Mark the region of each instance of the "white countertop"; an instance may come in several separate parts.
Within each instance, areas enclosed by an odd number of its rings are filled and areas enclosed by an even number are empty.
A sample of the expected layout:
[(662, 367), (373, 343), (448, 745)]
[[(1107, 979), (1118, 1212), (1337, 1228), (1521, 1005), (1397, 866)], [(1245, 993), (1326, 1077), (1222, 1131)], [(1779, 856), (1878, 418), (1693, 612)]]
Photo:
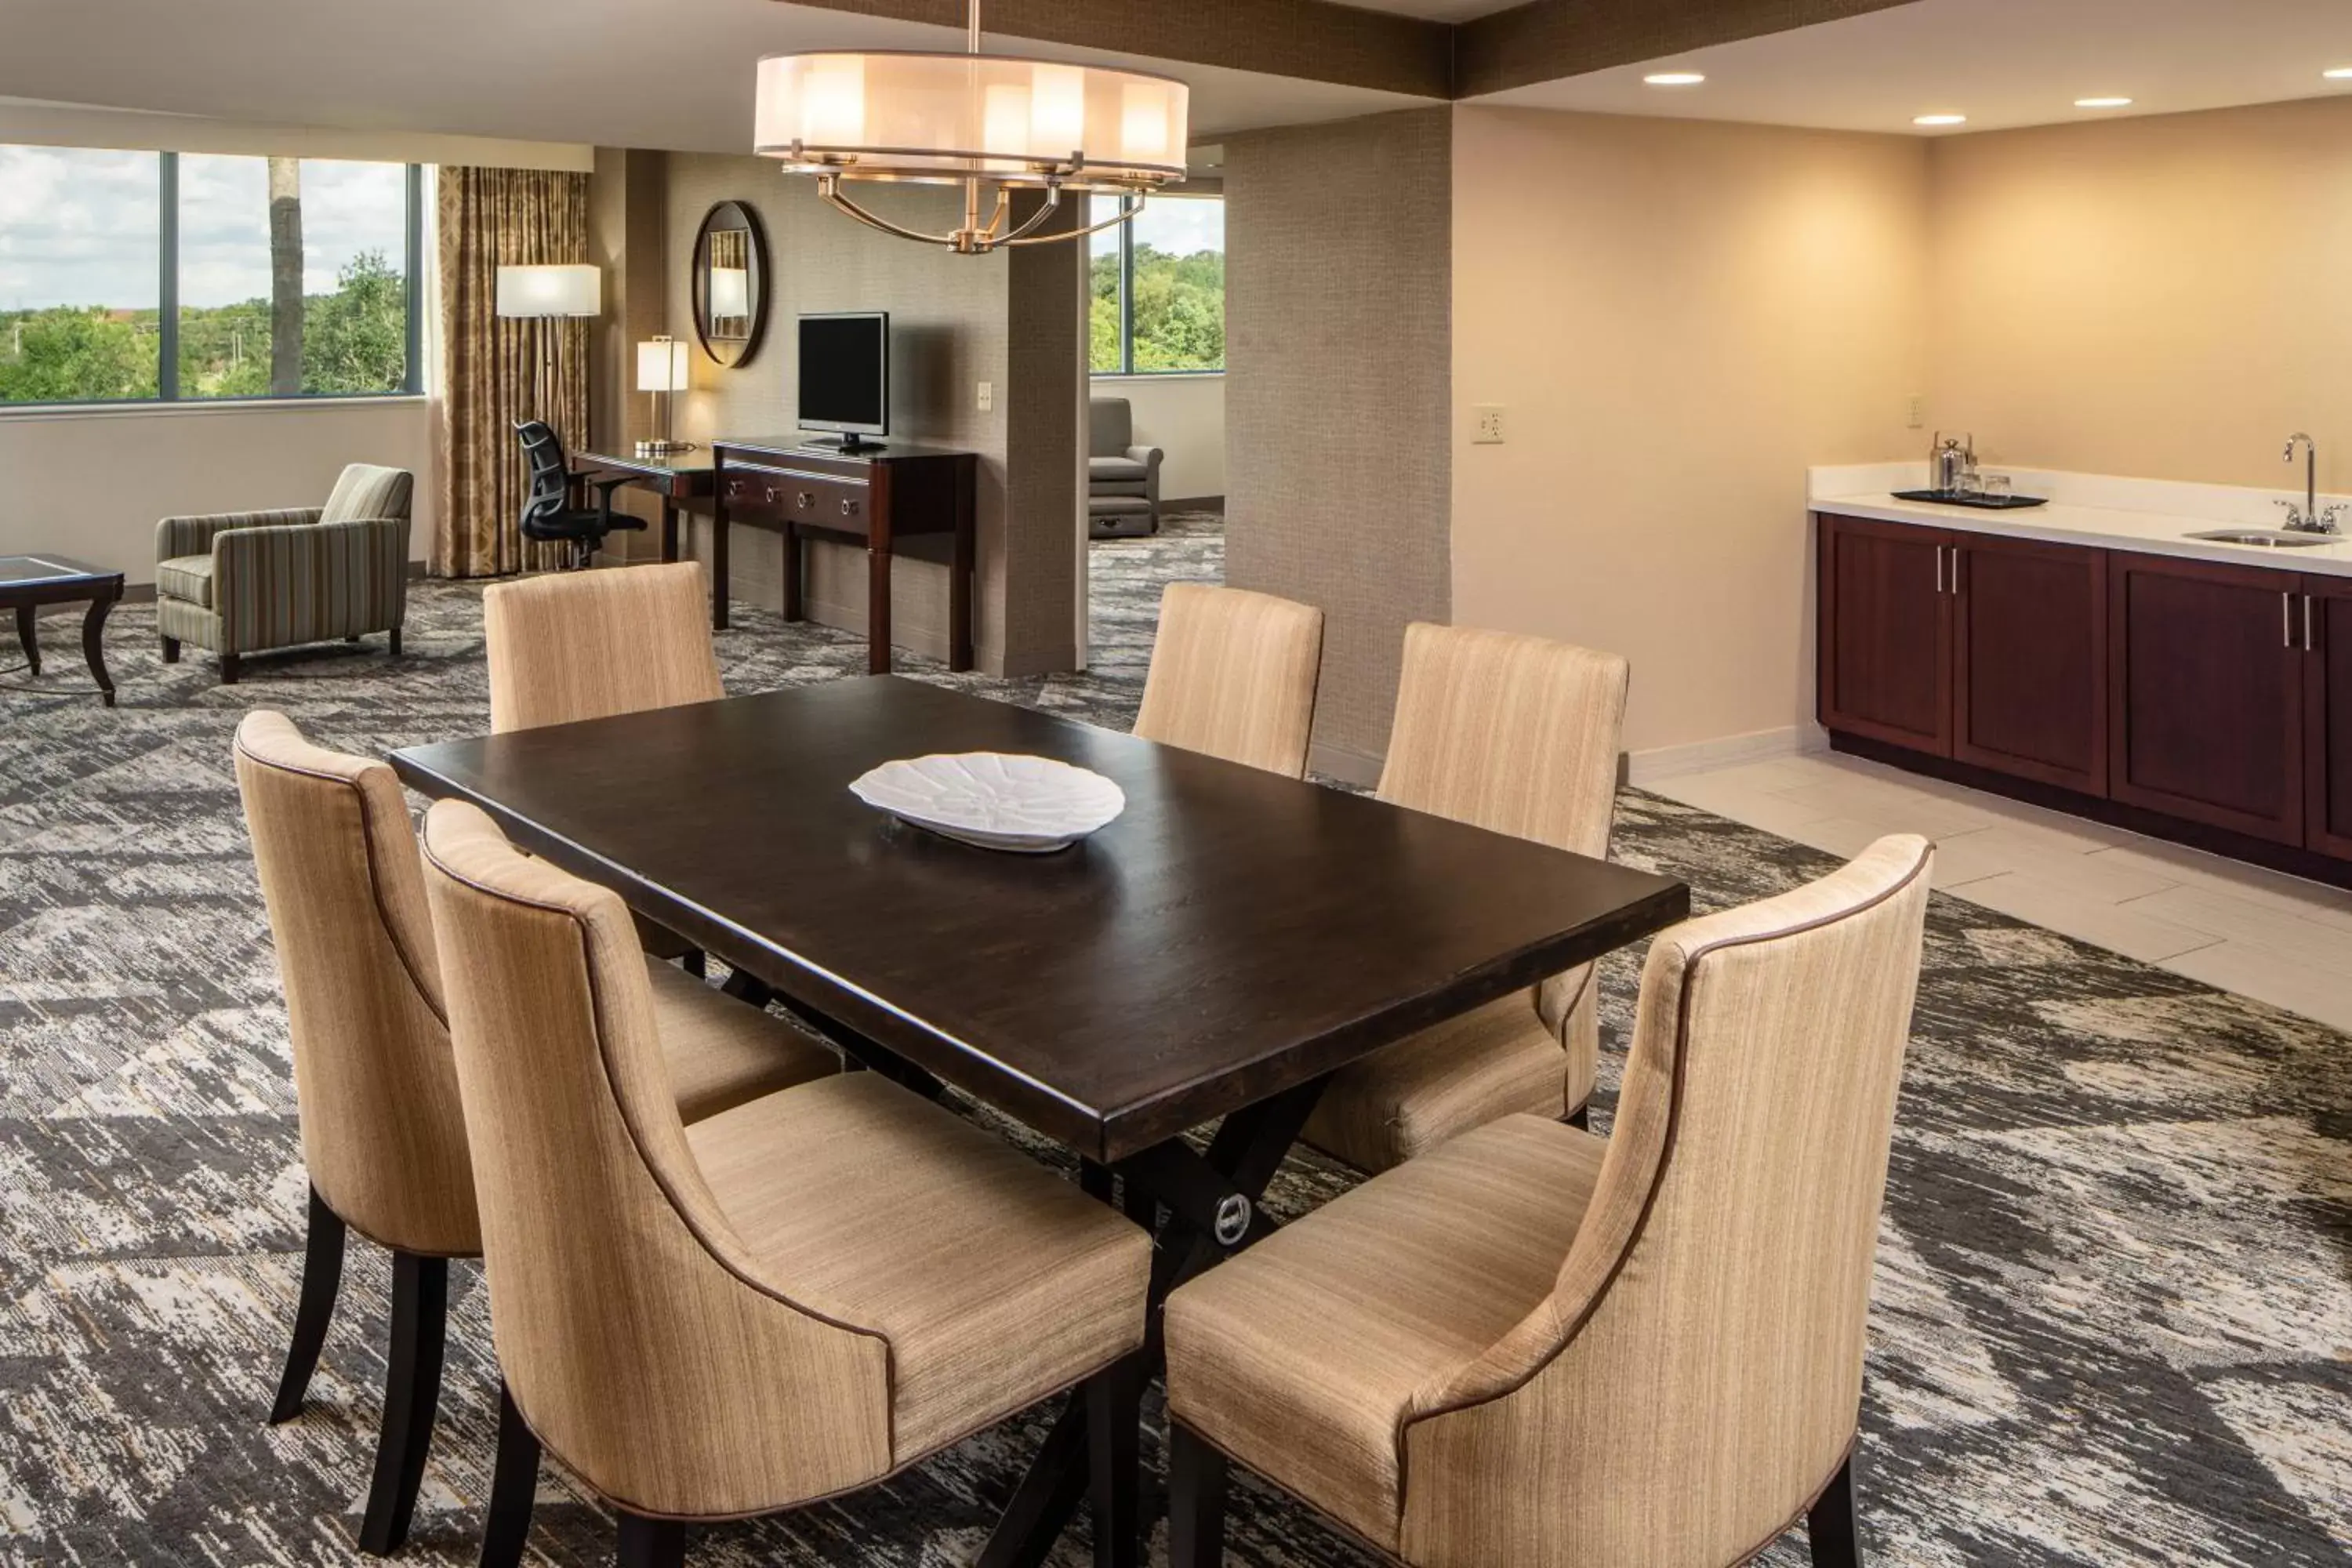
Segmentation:
[[(1814, 468), (1810, 473), (1808, 506), (1815, 512), (1937, 527), (1951, 531), (2144, 552), (2327, 575), (2352, 575), (2352, 534), (2319, 546), (2278, 548), (2190, 539), (2189, 533), (2224, 528), (2280, 529), (2286, 514), (2272, 502), (2288, 498), (2302, 505), (2302, 492), (2011, 469), (2015, 493), (2051, 497), (2048, 506), (2001, 511), (1899, 500), (1892, 491), (1927, 487), (1925, 462)], [(2344, 504), (2346, 498), (2322, 495), (2321, 505)]]

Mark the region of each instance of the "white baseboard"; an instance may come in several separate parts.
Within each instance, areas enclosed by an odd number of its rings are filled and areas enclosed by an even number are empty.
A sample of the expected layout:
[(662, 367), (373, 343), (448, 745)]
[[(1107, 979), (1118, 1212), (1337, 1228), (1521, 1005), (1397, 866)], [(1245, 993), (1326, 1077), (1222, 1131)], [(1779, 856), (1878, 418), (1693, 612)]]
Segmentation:
[(1817, 725), (1809, 723), (1698, 742), (1655, 749), (1631, 754), (1627, 770), (1629, 782), (1637, 786), (1685, 775), (1828, 750), (1827, 732)]

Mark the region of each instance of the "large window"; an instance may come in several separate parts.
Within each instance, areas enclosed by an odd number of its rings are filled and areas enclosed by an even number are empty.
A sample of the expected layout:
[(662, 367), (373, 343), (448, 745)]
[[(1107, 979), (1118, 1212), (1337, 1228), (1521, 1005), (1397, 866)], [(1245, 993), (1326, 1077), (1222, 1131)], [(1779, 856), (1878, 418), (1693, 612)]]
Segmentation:
[[(1135, 220), (1093, 236), (1090, 317), (1090, 366), (1097, 375), (1216, 372), (1224, 368), (1223, 202), (1213, 197), (1170, 197), (1153, 200)], [(1100, 221), (1117, 211), (1117, 197), (1094, 197), (1092, 221)]]
[(394, 395), (421, 386), (419, 294), (421, 172), (409, 164), (0, 146), (0, 405)]

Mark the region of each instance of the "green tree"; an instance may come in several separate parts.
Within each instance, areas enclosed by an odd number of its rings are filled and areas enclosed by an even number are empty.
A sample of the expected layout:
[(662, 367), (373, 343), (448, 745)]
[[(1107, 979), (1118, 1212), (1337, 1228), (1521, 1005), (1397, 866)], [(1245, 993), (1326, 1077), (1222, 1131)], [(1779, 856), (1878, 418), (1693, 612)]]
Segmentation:
[(1120, 257), (1116, 251), (1092, 257), (1089, 284), (1089, 365), (1097, 374), (1116, 374), (1122, 369), (1119, 338), (1119, 310)]
[(303, 390), (311, 393), (355, 394), (399, 391), (406, 384), (406, 284), (381, 251), (362, 252), (338, 272), (338, 292), (309, 300), (303, 350)]
[[(1139, 373), (1218, 370), (1224, 366), (1224, 270), (1223, 252), (1206, 249), (1182, 258), (1139, 242), (1134, 247), (1132, 318), (1133, 369)], [(1119, 257), (1112, 253), (1093, 258), (1090, 278), (1089, 361), (1095, 373), (1116, 373), (1122, 368), (1119, 341)]]
[(152, 311), (143, 324), (131, 314), (93, 308), (58, 307), (0, 318), (0, 404), (152, 398), (158, 392), (158, 363)]

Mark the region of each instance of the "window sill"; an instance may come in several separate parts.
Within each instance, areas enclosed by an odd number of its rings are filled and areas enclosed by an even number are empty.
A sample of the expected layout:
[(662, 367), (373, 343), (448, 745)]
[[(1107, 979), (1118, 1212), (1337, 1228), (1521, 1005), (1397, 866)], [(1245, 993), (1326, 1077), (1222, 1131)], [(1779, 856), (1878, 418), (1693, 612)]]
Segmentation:
[(162, 416), (175, 417), (258, 412), (284, 412), (411, 405), (423, 406), (431, 400), (425, 394), (367, 395), (290, 398), (197, 399), (19, 405), (0, 405), (0, 423)]
[(1172, 381), (1194, 381), (1221, 379), (1227, 374), (1225, 370), (1118, 373), (1090, 373), (1090, 380), (1097, 383), (1114, 382), (1133, 382), (1147, 383)]

